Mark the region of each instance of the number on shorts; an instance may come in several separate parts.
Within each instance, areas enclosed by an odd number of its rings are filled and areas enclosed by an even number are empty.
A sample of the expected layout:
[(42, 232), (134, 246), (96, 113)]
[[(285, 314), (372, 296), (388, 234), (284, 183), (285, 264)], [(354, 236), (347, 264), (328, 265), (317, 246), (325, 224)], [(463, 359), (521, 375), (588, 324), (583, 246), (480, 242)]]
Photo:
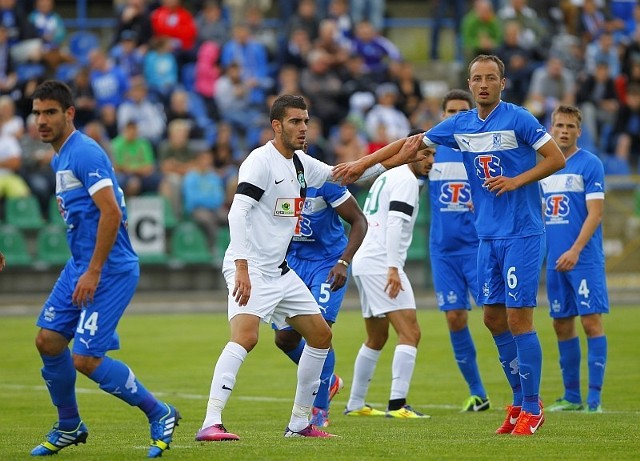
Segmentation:
[(318, 299), (319, 304), (320, 303), (325, 303), (329, 301), (331, 295), (330, 288), (331, 285), (328, 283), (322, 283), (320, 286), (320, 295)]
[(582, 279), (579, 286), (578, 290), (578, 294), (579, 294), (587, 298), (589, 297), (590, 291), (588, 287), (587, 281), (586, 279)]
[(84, 334), (87, 329), (89, 332), (90, 336), (95, 336), (98, 329), (98, 323), (97, 325), (98, 317), (98, 312), (93, 312), (85, 321), (85, 316), (86, 312), (84, 309), (81, 314), (77, 329), (77, 333)]
[(508, 269), (507, 274), (507, 284), (510, 289), (514, 289), (517, 285), (518, 281), (517, 277), (515, 273), (516, 269), (514, 265)]

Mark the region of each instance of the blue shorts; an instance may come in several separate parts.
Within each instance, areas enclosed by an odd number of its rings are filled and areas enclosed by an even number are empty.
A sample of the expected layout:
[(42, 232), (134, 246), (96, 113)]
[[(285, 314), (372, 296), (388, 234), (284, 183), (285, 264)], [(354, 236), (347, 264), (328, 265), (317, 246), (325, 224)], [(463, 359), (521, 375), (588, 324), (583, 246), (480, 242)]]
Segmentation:
[(330, 322), (335, 323), (348, 286), (348, 279), (344, 286), (336, 291), (330, 291), (330, 283), (326, 282), (330, 271), (336, 264), (338, 260), (308, 260), (298, 259), (294, 257), (288, 257), (287, 261), (289, 265), (298, 275), (309, 289), (319, 305), (323, 318)]
[(436, 292), (437, 302), (440, 310), (445, 312), (451, 310), (462, 309), (471, 310), (471, 306), (468, 293), (471, 293), (475, 302), (478, 295), (477, 264), (477, 253), (472, 254), (454, 255), (431, 255), (431, 263), (434, 287)]
[(478, 303), (483, 305), (502, 304), (509, 308), (532, 307), (537, 306), (537, 295), (542, 262), (544, 257), (545, 238), (543, 234), (521, 238), (486, 240), (480, 239), (478, 258), (478, 280), (480, 292), (478, 298)]
[(564, 318), (594, 314), (609, 313), (609, 303), (606, 282), (606, 276), (604, 267), (581, 267), (567, 272), (561, 272), (551, 269), (547, 269), (546, 279), (547, 293), (550, 309), (550, 317), (555, 318)]
[(44, 305), (36, 324), (42, 328), (58, 332), (69, 340), (74, 339), (72, 353), (92, 357), (103, 357), (107, 351), (119, 349), (119, 340), (116, 329), (118, 323), (135, 292), (139, 277), (139, 266), (132, 271), (113, 274), (103, 274), (94, 296), (94, 302), (86, 307), (80, 308), (72, 304), (72, 297), (77, 281), (81, 274), (74, 270), (69, 262), (61, 273)]

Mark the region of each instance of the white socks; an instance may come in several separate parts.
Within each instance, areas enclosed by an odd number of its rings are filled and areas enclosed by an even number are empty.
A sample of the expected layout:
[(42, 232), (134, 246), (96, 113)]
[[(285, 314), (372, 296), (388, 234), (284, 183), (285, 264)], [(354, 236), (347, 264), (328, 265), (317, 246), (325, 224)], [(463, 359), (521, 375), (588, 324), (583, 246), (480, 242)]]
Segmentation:
[(311, 347), (307, 344), (304, 348), (298, 365), (297, 378), (297, 385), (291, 419), (288, 427), (293, 431), (297, 432), (302, 430), (308, 426), (310, 413), (320, 384), (320, 377), (329, 349), (320, 349)]
[(392, 380), (391, 385), (390, 400), (403, 399), (407, 397), (412, 377), (414, 371), (417, 353), (417, 348), (413, 346), (400, 344), (396, 346), (392, 364)]
[(347, 410), (356, 410), (362, 408), (365, 404), (365, 399), (368, 389), (368, 387), (374, 373), (381, 351), (374, 350), (369, 348), (363, 344), (358, 353), (354, 366), (354, 375), (349, 398), (347, 405)]

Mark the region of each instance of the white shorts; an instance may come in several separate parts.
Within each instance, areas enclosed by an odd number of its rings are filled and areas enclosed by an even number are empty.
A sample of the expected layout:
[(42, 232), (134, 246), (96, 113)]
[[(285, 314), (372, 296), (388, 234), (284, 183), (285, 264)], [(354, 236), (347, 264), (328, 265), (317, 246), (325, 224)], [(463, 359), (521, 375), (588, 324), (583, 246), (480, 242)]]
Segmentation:
[(408, 309), (416, 309), (416, 304), (414, 295), (411, 284), (405, 273), (399, 273), (403, 290), (401, 290), (395, 299), (391, 299), (388, 294), (384, 289), (387, 283), (387, 274), (371, 274), (356, 276), (354, 274), (353, 278), (358, 289), (363, 318), (384, 317), (387, 313), (399, 310)]
[(225, 278), (229, 292), (228, 299), (228, 319), (231, 320), (236, 314), (251, 314), (256, 316), (266, 323), (274, 323), (279, 330), (288, 326), (286, 319), (300, 315), (321, 314), (318, 304), (305, 284), (293, 270), (289, 270), (285, 275), (272, 277), (263, 275), (262, 273), (249, 271), (251, 286), (251, 294), (247, 305), (239, 306), (232, 294), (235, 284), (235, 271), (231, 270), (224, 273)]

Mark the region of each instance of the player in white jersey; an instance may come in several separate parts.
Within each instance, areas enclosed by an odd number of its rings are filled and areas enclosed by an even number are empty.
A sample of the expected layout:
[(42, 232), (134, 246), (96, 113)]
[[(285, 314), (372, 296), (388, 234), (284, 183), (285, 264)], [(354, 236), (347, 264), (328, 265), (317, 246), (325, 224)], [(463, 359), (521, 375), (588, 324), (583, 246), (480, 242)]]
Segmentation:
[[(540, 190), (537, 182), (565, 166), (564, 156), (557, 145), (538, 121), (523, 108), (501, 101), (501, 93), (506, 83), (503, 61), (492, 55), (479, 55), (469, 63), (468, 85), (477, 107), (446, 119), (425, 133), (424, 145), (443, 145), (459, 150), (469, 179), (474, 207), (475, 222), (480, 242), (478, 259), (479, 301), (484, 307), (484, 323), (492, 334), (504, 373), (513, 393), (513, 399), (502, 425), (496, 430), (496, 434), (533, 435), (544, 422), (539, 396), (542, 356), (540, 342), (533, 325), (533, 309), (536, 305), (541, 262), (543, 258), (544, 228), (540, 206)], [(365, 156), (354, 164), (337, 168), (333, 176), (349, 180), (371, 165)], [(399, 140), (381, 149), (391, 155), (404, 145), (404, 140)], [(536, 152), (542, 156), (541, 162), (536, 161)]]
[[(301, 96), (283, 95), (275, 99), (271, 109), (270, 118), (275, 138), (250, 153), (239, 169), (239, 183), (229, 214), (229, 222), (231, 241), (224, 258), (223, 273), (229, 290), (228, 315), (232, 337), (223, 350), (215, 366), (205, 419), (195, 440), (204, 441), (239, 440), (238, 436), (228, 432), (222, 424), (222, 412), (235, 385), (236, 376), (244, 359), (257, 343), (260, 321), (275, 324), (279, 329), (290, 325), (304, 337), (306, 343), (298, 365), (298, 380), (290, 422), (284, 433), (285, 437), (327, 437), (331, 435), (308, 423), (315, 395), (318, 390), (322, 368), (331, 344), (331, 330), (321, 314), (316, 300), (300, 278), (287, 265), (285, 256), (303, 206), (307, 187), (319, 187), (332, 177), (333, 168), (303, 153), (309, 117), (306, 104)], [(420, 140), (418, 136), (408, 140), (399, 155), (372, 154), (375, 165), (362, 174), (362, 180), (376, 176), (389, 168), (420, 158), (416, 153)]]
[[(479, 372), (476, 356), (476, 348), (468, 324), (468, 310), (472, 310), (469, 300), (470, 291), (477, 306), (478, 281), (477, 276), (478, 236), (475, 227), (469, 180), (459, 152), (445, 146), (437, 146), (434, 165), (429, 174), (429, 193), (431, 201), (431, 212), (429, 249), (434, 287), (439, 308), (445, 315), (455, 359), (459, 369), (469, 388), (469, 395), (462, 405), (462, 412), (487, 411), (490, 407), (490, 401), (488, 397)], [(470, 110), (473, 106), (473, 100), (471, 94), (464, 90), (454, 89), (445, 94), (442, 104), (442, 119), (448, 118), (462, 111)]]
[[(421, 334), (416, 314), (416, 304), (411, 284), (403, 268), (411, 241), (419, 205), (419, 178), (427, 175), (432, 166), (434, 149), (424, 148), (425, 159), (390, 170), (378, 177), (371, 187), (363, 208), (369, 227), (364, 240), (353, 259), (352, 272), (359, 294), (367, 336), (356, 357), (350, 396), (344, 412), (347, 416), (383, 416), (399, 418), (429, 418), (429, 416), (414, 410), (407, 404), (407, 397), (416, 361), (417, 349)], [(392, 377), (390, 395), (386, 412), (374, 409), (365, 402), (367, 391), (382, 350), (388, 338), (389, 325), (393, 326), (398, 336), (392, 364)]]
[[(566, 105), (559, 105), (552, 114), (552, 134), (567, 160), (566, 167), (541, 181), (545, 204), (545, 221), (547, 232), (547, 292), (554, 329), (558, 339), (559, 361), (564, 387), (564, 396), (548, 407), (548, 411), (574, 411), (601, 412), (601, 394), (607, 358), (607, 340), (602, 321), (602, 314), (609, 312), (601, 223), (604, 205), (604, 169), (599, 157), (578, 147), (577, 140), (581, 133), (582, 116), (578, 108)], [(585, 407), (582, 400), (580, 386), (581, 349), (575, 321), (578, 316), (587, 337), (588, 363), (588, 393)]]

